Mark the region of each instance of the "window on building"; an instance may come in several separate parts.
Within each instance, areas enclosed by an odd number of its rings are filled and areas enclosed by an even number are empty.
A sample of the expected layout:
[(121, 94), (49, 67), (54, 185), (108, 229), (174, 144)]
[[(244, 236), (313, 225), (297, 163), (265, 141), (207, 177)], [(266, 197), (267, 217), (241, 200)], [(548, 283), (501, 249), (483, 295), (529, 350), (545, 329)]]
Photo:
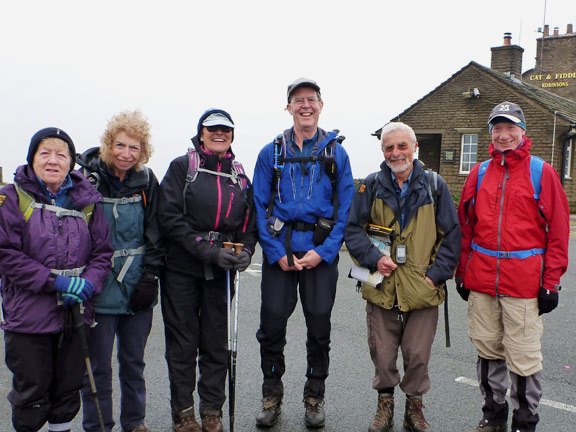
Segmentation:
[(477, 161), (477, 156), (478, 134), (461, 134), (461, 146), (460, 169), (460, 174), (468, 174)]
[(572, 157), (573, 139), (571, 139), (566, 147), (565, 163), (564, 172), (564, 178), (571, 178), (571, 170), (572, 160), (571, 162)]

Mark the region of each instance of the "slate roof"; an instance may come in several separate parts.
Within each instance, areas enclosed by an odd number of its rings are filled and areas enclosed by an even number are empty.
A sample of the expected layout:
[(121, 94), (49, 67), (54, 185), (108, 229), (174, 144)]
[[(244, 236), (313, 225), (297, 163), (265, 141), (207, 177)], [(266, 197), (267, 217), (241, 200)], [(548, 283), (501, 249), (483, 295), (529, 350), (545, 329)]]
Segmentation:
[[(498, 72), (471, 60), (470, 63), (458, 71), (430, 92), (421, 98), (405, 110), (389, 121), (392, 121), (403, 116), (415, 106), (430, 95), (438, 90), (465, 70), (471, 67), (475, 67), (495, 78), (510, 87), (542, 106), (553, 114), (556, 112), (558, 116), (571, 123), (576, 123), (576, 102), (557, 95), (541, 88), (533, 86), (522, 81), (517, 80), (504, 73)], [(380, 137), (381, 127), (371, 135)]]

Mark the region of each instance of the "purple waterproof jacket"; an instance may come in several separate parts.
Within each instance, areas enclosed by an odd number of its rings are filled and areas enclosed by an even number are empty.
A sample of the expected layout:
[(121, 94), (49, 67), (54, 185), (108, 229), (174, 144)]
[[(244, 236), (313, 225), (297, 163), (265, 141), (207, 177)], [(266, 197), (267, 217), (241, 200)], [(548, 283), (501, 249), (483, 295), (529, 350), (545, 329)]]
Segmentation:
[[(0, 274), (2, 278), (2, 300), (3, 316), (2, 329), (19, 333), (36, 334), (58, 333), (64, 330), (66, 314), (64, 307), (58, 304), (58, 297), (54, 289), (54, 278), (50, 277), (51, 269), (61, 270), (85, 267), (80, 276), (92, 282), (97, 296), (110, 270), (113, 251), (109, 238), (108, 224), (100, 208), (96, 206), (88, 224), (82, 218), (71, 216), (58, 217), (54, 212), (43, 209), (34, 209), (27, 223), (19, 206), (19, 199), (15, 186), (11, 184), (0, 189)], [(73, 208), (80, 211), (88, 205), (103, 200), (100, 194), (78, 171), (70, 171), (73, 186), (67, 191), (73, 202)], [(48, 203), (34, 172), (28, 164), (17, 168), (14, 181), (39, 203)], [(87, 325), (93, 323), (93, 311), (92, 300), (85, 302), (84, 320)]]

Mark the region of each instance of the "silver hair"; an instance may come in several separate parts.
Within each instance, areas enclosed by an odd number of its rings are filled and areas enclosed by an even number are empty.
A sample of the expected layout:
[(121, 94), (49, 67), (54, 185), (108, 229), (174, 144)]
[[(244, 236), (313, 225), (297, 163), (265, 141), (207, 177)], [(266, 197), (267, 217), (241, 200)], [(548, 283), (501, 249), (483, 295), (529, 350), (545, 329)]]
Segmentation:
[(404, 123), (400, 122), (390, 122), (384, 126), (381, 130), (381, 136), (380, 141), (382, 146), (384, 136), (385, 137), (389, 133), (399, 130), (403, 130), (408, 132), (411, 140), (415, 146), (417, 140), (416, 135), (414, 131), (411, 127)]

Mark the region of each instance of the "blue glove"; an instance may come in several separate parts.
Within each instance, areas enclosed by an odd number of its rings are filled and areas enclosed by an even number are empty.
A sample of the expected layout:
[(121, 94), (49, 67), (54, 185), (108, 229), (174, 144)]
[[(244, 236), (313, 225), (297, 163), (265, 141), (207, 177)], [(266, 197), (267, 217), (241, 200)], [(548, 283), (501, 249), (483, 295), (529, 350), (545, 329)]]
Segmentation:
[(71, 308), (73, 306), (77, 303), (82, 303), (82, 300), (77, 295), (69, 293), (65, 293), (61, 296), (63, 307), (67, 308)]
[(54, 285), (55, 290), (63, 294), (63, 298), (65, 298), (65, 294), (72, 294), (78, 298), (80, 302), (82, 302), (91, 299), (95, 291), (91, 282), (83, 278), (77, 277), (70, 277), (61, 275), (57, 275)]

